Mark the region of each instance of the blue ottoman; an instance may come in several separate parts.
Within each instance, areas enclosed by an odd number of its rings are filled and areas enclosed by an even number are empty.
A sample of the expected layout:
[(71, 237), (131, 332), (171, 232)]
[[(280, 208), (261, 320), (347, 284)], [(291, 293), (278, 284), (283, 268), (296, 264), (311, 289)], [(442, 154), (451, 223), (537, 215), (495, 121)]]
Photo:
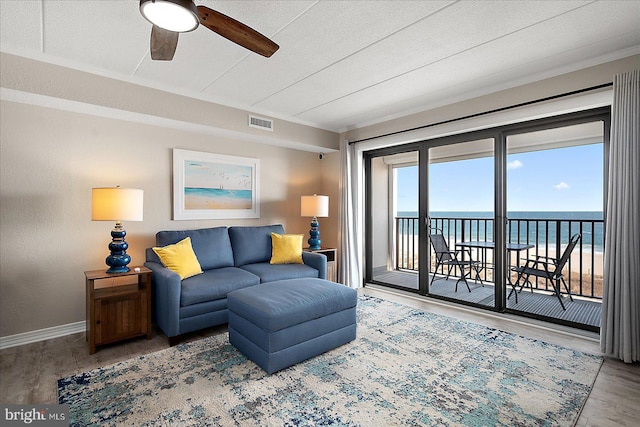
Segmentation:
[(355, 290), (340, 284), (316, 278), (302, 278), (271, 282), (234, 291), (228, 294), (228, 302), (229, 317), (228, 321), (229, 341), (246, 356), (270, 374), (349, 342), (356, 338), (356, 316), (357, 294)]

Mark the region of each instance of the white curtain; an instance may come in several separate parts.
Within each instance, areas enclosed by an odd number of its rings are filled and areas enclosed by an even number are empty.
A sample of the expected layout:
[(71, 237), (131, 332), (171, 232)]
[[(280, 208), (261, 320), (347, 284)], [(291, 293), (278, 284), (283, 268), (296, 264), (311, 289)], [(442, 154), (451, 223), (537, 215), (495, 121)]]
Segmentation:
[(640, 361), (640, 69), (614, 76), (610, 149), (604, 268), (604, 282), (601, 330), (601, 350), (608, 356), (617, 358), (629, 363)]
[(341, 159), (339, 235), (340, 246), (339, 257), (339, 282), (353, 288), (362, 287), (362, 266), (361, 262), (362, 240), (359, 232), (358, 209), (358, 170), (356, 156), (355, 144), (349, 145), (348, 140), (343, 140), (340, 147)]

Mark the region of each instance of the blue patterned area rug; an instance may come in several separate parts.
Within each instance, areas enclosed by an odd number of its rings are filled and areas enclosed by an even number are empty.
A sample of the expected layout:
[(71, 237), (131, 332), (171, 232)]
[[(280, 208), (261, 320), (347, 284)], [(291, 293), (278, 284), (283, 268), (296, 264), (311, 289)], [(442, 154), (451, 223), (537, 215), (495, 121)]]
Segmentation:
[(423, 311), (372, 297), (361, 297), (358, 306), (358, 336), (355, 341), (312, 359), (269, 376), (228, 343), (228, 334), (217, 335), (77, 375), (58, 380), (59, 403), (70, 404), (71, 425), (134, 425), (309, 426), (571, 426), (575, 424), (601, 365), (603, 358), (490, 328)]

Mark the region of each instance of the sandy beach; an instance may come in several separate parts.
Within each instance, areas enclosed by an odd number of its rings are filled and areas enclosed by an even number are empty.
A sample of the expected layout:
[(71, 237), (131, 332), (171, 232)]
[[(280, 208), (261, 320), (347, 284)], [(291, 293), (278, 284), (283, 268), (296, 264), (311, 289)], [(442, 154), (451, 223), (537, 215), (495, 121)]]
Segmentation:
[(185, 195), (185, 210), (195, 210), (218, 209), (252, 209), (252, 203), (251, 199), (233, 198), (230, 197), (226, 198), (221, 198), (211, 199), (213, 198), (194, 195)]

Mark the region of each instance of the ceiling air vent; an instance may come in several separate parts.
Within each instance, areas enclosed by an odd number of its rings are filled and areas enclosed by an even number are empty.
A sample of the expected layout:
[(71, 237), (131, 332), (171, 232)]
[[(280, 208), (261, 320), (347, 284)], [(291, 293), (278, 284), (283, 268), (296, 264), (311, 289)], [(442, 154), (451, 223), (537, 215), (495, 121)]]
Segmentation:
[(273, 120), (268, 119), (255, 116), (251, 115), (249, 115), (249, 127), (259, 128), (264, 130), (273, 131)]

